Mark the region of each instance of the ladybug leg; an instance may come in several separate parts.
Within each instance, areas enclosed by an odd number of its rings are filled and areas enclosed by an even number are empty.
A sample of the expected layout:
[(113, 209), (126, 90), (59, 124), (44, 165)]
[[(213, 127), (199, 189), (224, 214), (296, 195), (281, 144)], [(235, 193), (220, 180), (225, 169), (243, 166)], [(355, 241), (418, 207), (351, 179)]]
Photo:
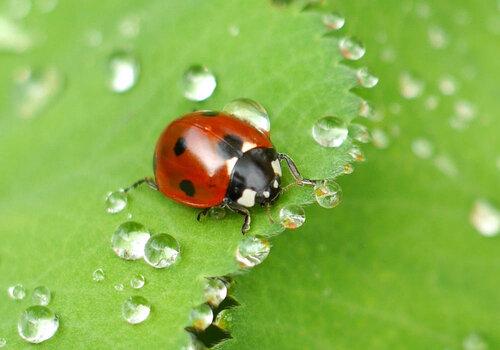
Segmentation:
[(247, 208), (240, 205), (236, 203), (227, 203), (225, 206), (232, 211), (244, 216), (244, 222), (241, 229), (242, 234), (246, 233), (250, 230), (251, 218), (249, 210)]
[(145, 177), (135, 182), (130, 186), (124, 189), (124, 193), (125, 191), (126, 193), (132, 190), (145, 183), (151, 188), (155, 190), (158, 190), (158, 187), (154, 179), (150, 177)]
[(211, 208), (206, 208), (202, 210), (197, 214), (197, 221), (201, 222), (203, 218), (205, 218), (208, 214), (208, 213)]
[(293, 160), (287, 155), (279, 152), (278, 157), (279, 161), (283, 160), (285, 161), (289, 169), (297, 184), (301, 186), (307, 185), (309, 186), (313, 186), (315, 185), (317, 181), (309, 179), (302, 177), (302, 176), (299, 171)]

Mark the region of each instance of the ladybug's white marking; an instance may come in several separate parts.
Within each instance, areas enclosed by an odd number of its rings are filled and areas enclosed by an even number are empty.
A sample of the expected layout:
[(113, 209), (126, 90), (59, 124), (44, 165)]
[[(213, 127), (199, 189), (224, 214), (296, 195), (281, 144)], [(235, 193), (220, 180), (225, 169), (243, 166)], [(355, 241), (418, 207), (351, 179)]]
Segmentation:
[(270, 192), (269, 191), (265, 191), (264, 190), (263, 195), (265, 198), (269, 198), (270, 196)]
[(277, 180), (275, 179), (273, 183), (273, 187), (276, 188), (280, 187), (279, 186), (279, 184)]
[(247, 151), (256, 147), (256, 144), (248, 142), (244, 142), (242, 146), (242, 149), (241, 150), (243, 153)]
[(227, 171), (229, 176), (231, 176), (233, 169), (238, 159), (237, 157), (234, 157), (227, 160), (226, 161)]
[(242, 194), (242, 196), (236, 202), (246, 207), (253, 207), (255, 203), (256, 192), (250, 189), (245, 189)]
[(275, 160), (271, 162), (272, 167), (276, 175), (277, 175), (281, 176), (282, 174), (281, 168), (279, 160)]

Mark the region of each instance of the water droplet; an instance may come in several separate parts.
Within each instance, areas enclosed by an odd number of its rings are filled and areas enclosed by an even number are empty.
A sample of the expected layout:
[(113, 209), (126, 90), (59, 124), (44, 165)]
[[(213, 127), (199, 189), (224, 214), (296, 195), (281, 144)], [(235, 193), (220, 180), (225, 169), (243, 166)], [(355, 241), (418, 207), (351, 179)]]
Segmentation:
[(213, 321), (213, 314), (212, 310), (209, 305), (205, 304), (201, 304), (191, 310), (190, 315), (190, 322), (192, 326), (196, 329), (201, 331), (206, 329)]
[(431, 46), (436, 49), (441, 49), (445, 48), (448, 44), (448, 37), (446, 33), (441, 27), (437, 26), (431, 26), (428, 30), (428, 36)]
[(462, 345), (464, 350), (488, 350), (489, 347), (485, 340), (478, 334), (476, 333), (471, 333), (464, 339)]
[(128, 38), (133, 38), (137, 37), (140, 31), (140, 25), (141, 19), (139, 16), (135, 15), (129, 15), (124, 18), (119, 22), (118, 26), (118, 30), (123, 37)]
[(318, 120), (313, 126), (312, 131), (312, 135), (316, 142), (322, 146), (327, 147), (340, 147), (344, 142), (347, 138), (348, 134), (347, 124), (342, 119), (335, 117), (325, 117)]
[(25, 30), (21, 28), (19, 24), (11, 20), (6, 18), (0, 17), (0, 51), (3, 51), (17, 53), (22, 53), (29, 49), (33, 46), (33, 39)]
[(16, 285), (8, 287), (8, 294), (12, 299), (16, 300), (20, 300), (24, 299), (26, 295), (26, 291), (23, 285), (19, 284)]
[(455, 164), (448, 156), (444, 155), (439, 155), (434, 158), (434, 163), (437, 168), (444, 174), (450, 177), (454, 177), (458, 174), (458, 170)]
[(423, 159), (427, 159), (431, 158), (434, 152), (434, 148), (432, 144), (429, 140), (423, 138), (420, 138), (413, 140), (411, 144), (411, 148), (414, 154), (418, 157)]
[(156, 268), (165, 268), (169, 267), (174, 264), (179, 260), (180, 256), (180, 247), (178, 242), (175, 238), (170, 235), (162, 233), (163, 234), (155, 234), (148, 240), (144, 249), (144, 258), (147, 263), (152, 266)]
[(125, 51), (116, 51), (110, 56), (108, 61), (109, 77), (109, 81), (108, 83), (111, 90), (116, 93), (123, 93), (128, 91), (134, 87), (138, 81), (140, 68), (138, 61), (134, 55)]
[(228, 28), (228, 30), (229, 34), (233, 37), (237, 37), (240, 33), (240, 30), (238, 26), (236, 25), (230, 25)]
[(266, 132), (270, 132), (270, 122), (269, 118), (268, 113), (263, 106), (259, 103), (250, 99), (244, 98), (239, 98), (228, 103), (223, 109), (223, 111), (234, 116), (251, 124), (258, 129)]
[(332, 13), (324, 14), (322, 17), (322, 21), (325, 26), (329, 29), (334, 30), (338, 30), (342, 28), (344, 26), (345, 22), (345, 18), (341, 15), (338, 13), (334, 12)]
[(189, 68), (184, 74), (183, 79), (183, 87), (184, 95), (188, 100), (195, 101), (203, 101), (211, 97), (217, 85), (216, 79), (213, 73), (206, 67), (199, 65), (194, 65)]
[(55, 9), (58, 4), (58, 0), (37, 0), (35, 3), (37, 7), (38, 10), (42, 13), (46, 14), (51, 12)]
[(356, 71), (356, 74), (358, 82), (362, 87), (367, 88), (372, 88), (376, 86), (378, 84), (379, 78), (369, 73), (368, 69), (366, 68), (361, 68)]
[(352, 164), (348, 163), (347, 163), (342, 166), (342, 173), (346, 175), (352, 174), (354, 172), (354, 168)]
[(417, 98), (421, 96), (424, 90), (425, 85), (422, 81), (418, 79), (408, 72), (405, 72), (400, 75), (399, 81), (400, 93), (404, 98), (409, 99), (413, 99)]
[(480, 234), (484, 236), (489, 237), (497, 235), (500, 231), (500, 211), (493, 206), (492, 204), (485, 200), (481, 199), (476, 200), (471, 211), (470, 216), (470, 222)]
[(366, 118), (372, 118), (373, 114), (373, 109), (370, 105), (366, 100), (362, 100), (360, 103), (359, 109), (358, 112), (359, 116)]
[(396, 52), (394, 48), (390, 47), (387, 47), (383, 48), (380, 54), (380, 58), (383, 62), (388, 63), (392, 63), (395, 61), (396, 57)]
[(15, 74), (14, 81), (14, 94), (13, 99), (15, 107), (19, 116), (23, 118), (31, 118), (43, 111), (55, 98), (62, 90), (64, 83), (64, 79), (62, 73), (53, 67), (45, 69), (36, 69), (26, 68), (19, 71)]
[(124, 320), (131, 324), (138, 324), (143, 322), (149, 317), (151, 309), (151, 305), (149, 303), (144, 297), (138, 296), (132, 296), (127, 299), (122, 306), (122, 316)]
[(236, 259), (239, 264), (241, 268), (250, 268), (255, 266), (263, 262), (267, 257), (270, 251), (271, 246), (268, 240), (259, 237), (251, 236), (245, 236), (239, 244), (236, 253)]
[(0, 338), (0, 348), (2, 348), (6, 346), (7, 344), (7, 340), (4, 338)]
[(317, 183), (314, 187), (314, 192), (317, 203), (322, 207), (327, 208), (333, 208), (340, 204), (342, 197), (342, 191), (340, 186), (335, 181), (331, 180), (324, 180)]
[(5, 11), (8, 16), (14, 19), (18, 20), (24, 18), (30, 13), (32, 6), (31, 0), (7, 0), (6, 2), (6, 6)]
[(365, 47), (363, 45), (360, 41), (355, 38), (344, 37), (339, 40), (339, 47), (341, 55), (346, 59), (351, 60), (358, 60), (363, 57), (366, 51)]
[(121, 212), (127, 205), (128, 200), (128, 196), (126, 192), (122, 189), (116, 191), (108, 193), (105, 200), (106, 210), (108, 213), (113, 214)]
[(198, 339), (195, 334), (189, 333), (187, 333), (188, 337), (188, 338), (184, 346), (181, 347), (180, 350), (207, 350), (207, 349), (203, 343), (199, 340)]
[(92, 275), (92, 279), (96, 282), (100, 282), (104, 280), (105, 278), (105, 274), (102, 268), (99, 268), (95, 270)]
[(225, 283), (221, 280), (217, 278), (210, 278), (205, 281), (204, 292), (204, 297), (207, 302), (214, 307), (218, 307), (221, 302), (226, 298), (227, 294), (227, 288)]
[(141, 274), (137, 274), (131, 278), (130, 282), (130, 286), (135, 289), (142, 289), (145, 284), (145, 277)]
[(218, 207), (214, 207), (209, 209), (208, 215), (212, 218), (216, 220), (220, 220), (224, 218), (226, 216), (226, 212), (225, 208)]
[(18, 322), (18, 333), (23, 339), (31, 343), (40, 343), (49, 339), (54, 336), (59, 326), (59, 319), (55, 313), (45, 306), (35, 305), (37, 306), (32, 306), (26, 309), (21, 315)]
[(136, 260), (142, 258), (144, 255), (144, 251), (146, 243), (150, 237), (150, 232), (141, 224), (133, 221), (129, 221), (120, 225), (111, 237), (112, 248), (118, 257), (128, 260)]
[(51, 292), (47, 287), (43, 286), (38, 286), (33, 290), (32, 301), (34, 304), (38, 305), (47, 306), (50, 302), (52, 297)]
[(121, 283), (116, 284), (114, 285), (114, 289), (119, 292), (122, 292), (124, 289), (124, 285)]
[(214, 325), (223, 330), (228, 331), (232, 328), (233, 318), (230, 309), (224, 309), (217, 314), (216, 318), (213, 323)]
[(450, 124), (454, 129), (461, 130), (465, 129), (469, 124), (476, 116), (476, 109), (474, 105), (470, 102), (465, 100), (460, 100), (455, 103), (454, 108), (455, 113), (451, 119), (450, 117)]
[(387, 148), (389, 145), (389, 138), (386, 133), (386, 132), (381, 129), (375, 127), (372, 131), (372, 142), (374, 146), (378, 148), (383, 149)]
[(443, 95), (450, 96), (456, 93), (457, 89), (457, 83), (455, 79), (451, 76), (444, 76), (439, 80), (438, 85), (440, 91)]
[(290, 229), (295, 229), (303, 225), (305, 221), (305, 212), (303, 208), (299, 205), (291, 204), (292, 205), (287, 205), (282, 208), (279, 213), (280, 221), (283, 227)]
[(370, 142), (371, 138), (368, 128), (366, 126), (359, 124), (354, 123), (350, 124), (348, 128), (348, 132), (349, 136), (353, 138), (355, 140), (362, 143), (366, 143)]
[(99, 31), (94, 29), (90, 29), (85, 33), (85, 37), (84, 39), (86, 44), (90, 47), (97, 47), (101, 45), (103, 40), (103, 37), (102, 32)]
[(434, 95), (429, 95), (425, 100), (424, 104), (426, 109), (430, 111), (432, 111), (436, 109), (439, 105), (439, 99), (438, 97)]
[(352, 157), (354, 161), (358, 162), (362, 162), (366, 160), (365, 156), (363, 152), (358, 146), (354, 145), (349, 149), (348, 154)]

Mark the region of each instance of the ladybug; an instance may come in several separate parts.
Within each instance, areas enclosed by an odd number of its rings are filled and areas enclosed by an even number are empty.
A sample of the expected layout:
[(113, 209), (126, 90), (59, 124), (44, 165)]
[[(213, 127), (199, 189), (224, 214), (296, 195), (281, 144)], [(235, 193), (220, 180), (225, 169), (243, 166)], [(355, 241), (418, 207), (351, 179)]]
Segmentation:
[(145, 183), (177, 202), (193, 207), (203, 209), (198, 215), (198, 221), (207, 214), (210, 208), (217, 207), (225, 208), (245, 216), (241, 233), (246, 233), (250, 228), (251, 217), (248, 209), (256, 205), (269, 206), (280, 196), (282, 172), (280, 162), (284, 160), (299, 185), (315, 185), (315, 181), (303, 178), (290, 157), (275, 150), (268, 132), (260, 130), (248, 122), (226, 113), (209, 111), (196, 111), (176, 119), (167, 126), (160, 136), (156, 145), (153, 163), (154, 179), (146, 177), (138, 181), (124, 191), (127, 191)]

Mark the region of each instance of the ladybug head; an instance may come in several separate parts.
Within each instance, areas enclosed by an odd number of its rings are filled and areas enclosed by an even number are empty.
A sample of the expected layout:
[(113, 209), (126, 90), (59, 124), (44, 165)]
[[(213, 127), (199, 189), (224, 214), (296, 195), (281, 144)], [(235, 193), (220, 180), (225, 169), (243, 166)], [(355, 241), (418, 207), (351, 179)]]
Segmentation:
[(237, 161), (233, 169), (226, 197), (230, 200), (246, 207), (252, 207), (256, 204), (264, 205), (273, 202), (278, 198), (281, 191), (280, 187), (281, 181), (281, 168), (276, 151), (272, 148), (254, 148), (244, 153)]

